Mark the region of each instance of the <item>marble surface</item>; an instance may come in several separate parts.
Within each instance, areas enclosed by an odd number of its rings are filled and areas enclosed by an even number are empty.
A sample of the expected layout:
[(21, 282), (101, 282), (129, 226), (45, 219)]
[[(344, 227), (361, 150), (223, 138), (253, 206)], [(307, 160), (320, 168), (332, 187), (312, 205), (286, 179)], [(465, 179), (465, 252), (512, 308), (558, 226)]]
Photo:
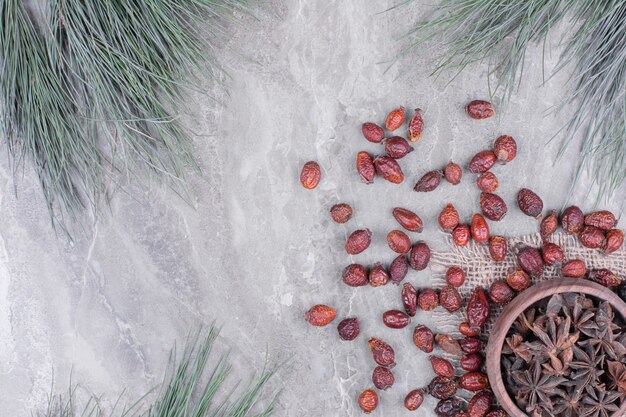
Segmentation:
[[(467, 100), (488, 97), (485, 66), (475, 65), (451, 81), (451, 73), (436, 79), (429, 77), (442, 47), (435, 45), (414, 49), (395, 62), (390, 62), (409, 41), (402, 37), (412, 22), (427, 16), (432, 2), (417, 1), (406, 7), (384, 12), (394, 2), (359, 0), (277, 0), (263, 4), (257, 19), (242, 18), (230, 28), (233, 35), (217, 54), (230, 76), (227, 95), (205, 83), (204, 88), (221, 101), (193, 92), (188, 93), (186, 124), (199, 135), (194, 141), (205, 176), (191, 178), (192, 205), (150, 179), (144, 189), (130, 183), (131, 195), (119, 191), (113, 198), (110, 213), (90, 222), (73, 244), (54, 234), (32, 171), (14, 181), (5, 157), (0, 164), (0, 382), (3, 416), (26, 417), (44, 405), (54, 379), (55, 392), (66, 387), (70, 378), (109, 403), (125, 390), (124, 398), (135, 399), (160, 381), (172, 342), (183, 340), (190, 329), (215, 321), (223, 326), (222, 343), (232, 350), (235, 380), (261, 370), (268, 352), (270, 361), (287, 361), (275, 383), (284, 387), (276, 416), (359, 416), (355, 401), (358, 392), (371, 385), (372, 362), (366, 341), (372, 335), (392, 342), (397, 351), (396, 386), (382, 396), (378, 416), (404, 416), (400, 401), (409, 390), (422, 385), (433, 376), (425, 356), (411, 345), (411, 329), (393, 330), (382, 327), (380, 313), (401, 305), (398, 287), (348, 289), (338, 277), (349, 262), (390, 262), (394, 256), (383, 239), (396, 224), (389, 213), (395, 205), (415, 209), (427, 224), (420, 237), (439, 250), (446, 250), (444, 236), (436, 226), (436, 215), (446, 202), (454, 202), (465, 220), (477, 209), (478, 192), (469, 173), (459, 186), (443, 185), (431, 194), (412, 193), (412, 184), (426, 171), (441, 167), (451, 158), (463, 164), (502, 132), (518, 139), (520, 156), (511, 164), (496, 168), (503, 196), (511, 208), (505, 222), (492, 225), (496, 233), (511, 235), (535, 232), (535, 222), (514, 208), (514, 195), (520, 187), (530, 187), (543, 197), (547, 208), (565, 205), (578, 151), (574, 145), (560, 161), (554, 158), (560, 142), (549, 140), (566, 121), (569, 113), (552, 111), (567, 92), (567, 70), (542, 87), (542, 47), (530, 48), (524, 78), (509, 107), (496, 118), (477, 122), (462, 113)], [(358, 180), (352, 163), (358, 150), (380, 152), (380, 146), (363, 141), (359, 125), (366, 120), (381, 122), (388, 111), (400, 104), (410, 109), (422, 107), (427, 127), (414, 152), (400, 162), (408, 179), (399, 186), (379, 180), (367, 187)], [(320, 329), (307, 326), (301, 315), (316, 302), (336, 306), (339, 317), (360, 316), (363, 334), (353, 343), (340, 342), (333, 326)], [(354, 228), (369, 227), (374, 233), (372, 248), (351, 258), (343, 250), (344, 239)], [(322, 164), (323, 180), (315, 191), (306, 191), (297, 182), (301, 165), (312, 158)], [(327, 212), (337, 202), (349, 202), (356, 212), (351, 222), (336, 226)], [(548, 70), (554, 67), (559, 51), (555, 45), (562, 30), (557, 28), (544, 61)], [(585, 193), (586, 177), (572, 200), (587, 210), (594, 204)], [(429, 285), (429, 271), (410, 272), (407, 279), (419, 286)], [(414, 416), (432, 416), (435, 402), (430, 398)], [(619, 212), (622, 193), (603, 206)], [(420, 313), (413, 321), (434, 325), (428, 314)]]

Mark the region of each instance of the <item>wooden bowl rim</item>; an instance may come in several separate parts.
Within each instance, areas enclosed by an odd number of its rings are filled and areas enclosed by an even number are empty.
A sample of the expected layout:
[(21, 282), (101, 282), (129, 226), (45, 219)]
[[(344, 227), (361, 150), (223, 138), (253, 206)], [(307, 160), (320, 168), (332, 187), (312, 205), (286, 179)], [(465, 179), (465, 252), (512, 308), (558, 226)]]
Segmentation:
[[(601, 285), (585, 279), (571, 278), (557, 278), (541, 282), (532, 286), (519, 294), (504, 308), (494, 324), (490, 335), (486, 352), (487, 356), (487, 372), (494, 395), (504, 410), (512, 417), (527, 417), (526, 413), (519, 409), (506, 390), (502, 376), (501, 367), (501, 352), (508, 330), (519, 315), (533, 304), (552, 295), (569, 292), (583, 293), (609, 302), (617, 313), (626, 321), (626, 304), (616, 293)], [(626, 415), (626, 401), (624, 401), (619, 410), (610, 417), (621, 417)]]

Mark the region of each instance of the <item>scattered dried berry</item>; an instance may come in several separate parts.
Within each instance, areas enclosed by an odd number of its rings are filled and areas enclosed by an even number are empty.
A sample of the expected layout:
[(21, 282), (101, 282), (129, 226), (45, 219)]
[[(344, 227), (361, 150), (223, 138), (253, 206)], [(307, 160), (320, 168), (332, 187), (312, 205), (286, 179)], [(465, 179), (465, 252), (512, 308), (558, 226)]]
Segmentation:
[(476, 336), (480, 334), (480, 327), (473, 327), (467, 322), (462, 322), (459, 326), (459, 332), (463, 335), (468, 337), (472, 337)]
[(385, 270), (381, 263), (377, 262), (371, 269), (369, 273), (369, 282), (370, 286), (375, 287), (382, 286), (388, 283), (389, 277), (388, 273)]
[(453, 398), (446, 399), (439, 401), (435, 409), (435, 413), (437, 417), (458, 417), (458, 414), (461, 413), (461, 403), (460, 399), (456, 397), (451, 397)]
[(459, 224), (452, 232), (452, 239), (454, 243), (458, 246), (463, 247), (468, 244), (471, 237), (471, 231), (469, 226), (464, 224)]
[(496, 156), (493, 152), (488, 150), (484, 150), (476, 154), (471, 160), (469, 164), (468, 168), (471, 173), (483, 173), (487, 171), (493, 167), (496, 161)]
[(486, 416), (487, 417), (509, 417), (508, 413), (501, 409), (497, 409), (489, 412)]
[(508, 273), (506, 277), (506, 281), (509, 286), (515, 291), (520, 292), (530, 287), (531, 281), (529, 275), (525, 271), (520, 268), (511, 268)]
[(303, 187), (307, 189), (313, 189), (319, 184), (321, 177), (321, 171), (320, 167), (318, 163), (314, 161), (309, 161), (304, 164), (300, 176), (300, 181)]
[(430, 356), (430, 360), (433, 371), (439, 376), (450, 378), (454, 377), (454, 369), (451, 363), (447, 360), (437, 356)]
[(504, 280), (498, 280), (493, 282), (490, 288), (489, 292), (489, 296), (492, 301), (496, 304), (501, 305), (505, 305), (509, 303), (515, 295), (514, 292)]
[(463, 352), (467, 354), (477, 353), (483, 348), (483, 344), (481, 340), (475, 337), (465, 337), (458, 342)]
[(503, 164), (507, 163), (511, 161), (516, 157), (517, 149), (517, 145), (515, 139), (512, 137), (507, 135), (503, 135), (498, 137), (494, 143), (493, 151), (496, 155), (498, 162)]
[(615, 217), (610, 211), (606, 210), (598, 211), (589, 214), (584, 217), (584, 224), (588, 226), (593, 226), (606, 231), (611, 229), (615, 226), (617, 222)]
[(507, 240), (502, 236), (495, 235), (490, 237), (489, 242), (489, 252), (491, 257), (495, 262), (499, 262), (503, 261), (506, 257), (508, 247)]
[(439, 306), (439, 296), (436, 291), (430, 288), (427, 288), (420, 291), (417, 302), (418, 306), (421, 310), (427, 311), (431, 311)]
[(462, 298), (456, 288), (450, 285), (445, 285), (440, 291), (439, 295), (440, 305), (444, 308), (449, 312), (454, 312), (458, 310), (462, 307)]
[(424, 242), (418, 242), (413, 245), (409, 254), (409, 263), (412, 268), (418, 271), (425, 269), (428, 265), (430, 260), (431, 252), (429, 246)]
[(399, 224), (407, 230), (414, 232), (422, 232), (423, 228), (423, 223), (419, 216), (413, 212), (403, 208), (395, 207), (392, 212), (394, 217)]
[(388, 246), (395, 252), (400, 254), (404, 254), (408, 252), (411, 248), (411, 244), (410, 239), (404, 232), (397, 230), (392, 230), (387, 236)]
[(491, 395), (488, 391), (481, 391), (474, 395), (474, 396), (469, 402), (468, 407), (468, 411), (469, 417), (484, 417), (493, 405), (493, 399)]
[(364, 413), (369, 414), (377, 408), (378, 402), (378, 397), (375, 391), (371, 390), (372, 389), (367, 389), (360, 394), (358, 401), (359, 406)]
[(376, 173), (382, 177), (386, 180), (392, 183), (397, 184), (401, 183), (404, 179), (404, 175), (400, 166), (396, 160), (388, 156), (381, 155), (376, 157), (373, 162), (375, 167)]
[(423, 118), (421, 113), (421, 109), (417, 108), (413, 116), (409, 122), (408, 135), (410, 141), (415, 142), (419, 140), (422, 132), (423, 132), (424, 126)]
[(409, 153), (415, 149), (402, 137), (398, 136), (394, 136), (384, 140), (385, 150), (389, 156), (395, 159), (401, 159)]
[(546, 264), (551, 266), (563, 263), (564, 257), (564, 253), (561, 247), (556, 244), (549, 242), (545, 242), (543, 246), (541, 251), (543, 260)]
[(492, 193), (496, 191), (498, 187), (499, 183), (496, 175), (489, 171), (483, 173), (477, 178), (476, 183), (479, 189), (484, 192)]
[(382, 128), (374, 123), (368, 122), (362, 124), (362, 132), (364, 137), (370, 142), (376, 143), (380, 143), (384, 138), (384, 132)]
[(405, 283), (403, 286), (401, 296), (402, 294), (402, 299), (404, 308), (406, 312), (409, 316), (415, 316), (417, 308), (417, 301), (418, 295), (417, 291), (413, 285), (409, 283)]
[(457, 384), (453, 379), (445, 377), (438, 376), (433, 379), (429, 385), (429, 394), (434, 397), (441, 400), (451, 398), (457, 391)]
[(543, 259), (539, 250), (535, 248), (527, 246), (523, 246), (518, 250), (517, 257), (517, 261), (519, 266), (526, 272), (530, 275), (534, 277), (540, 276), (543, 272), (544, 268), (544, 263)]
[(465, 280), (465, 272), (459, 267), (454, 266), (449, 268), (446, 272), (445, 278), (447, 283), (452, 286), (458, 288), (462, 286)]
[(395, 365), (395, 353), (392, 347), (388, 344), (379, 339), (375, 338), (371, 338), (368, 342), (373, 356), (374, 361), (379, 365), (384, 367), (393, 368)]
[(358, 254), (362, 252), (370, 246), (371, 242), (371, 238), (372, 232), (368, 229), (361, 229), (355, 231), (351, 233), (347, 240), (345, 245), (345, 249), (348, 254), (354, 255)]
[(404, 405), (407, 410), (411, 411), (415, 411), (420, 407), (423, 402), (424, 398), (424, 393), (421, 389), (417, 389), (410, 391), (407, 395), (404, 400)]
[(571, 206), (566, 208), (561, 215), (561, 225), (564, 231), (569, 234), (575, 234), (579, 233), (582, 229), (584, 225), (584, 216), (582, 211), (576, 206)]
[(411, 320), (409, 316), (405, 313), (401, 311), (397, 310), (391, 310), (384, 312), (382, 318), (384, 324), (388, 327), (396, 329), (404, 328), (409, 324)]
[(520, 209), (523, 213), (527, 215), (532, 217), (539, 218), (543, 209), (543, 202), (539, 196), (529, 189), (523, 188), (518, 192), (517, 197), (517, 202)]
[(462, 355), (463, 352), (458, 341), (449, 335), (445, 334), (437, 334), (435, 337), (435, 341), (438, 347), (443, 351), (451, 355), (458, 356)]
[(391, 111), (387, 116), (386, 121), (386, 129), (389, 131), (393, 131), (397, 129), (404, 123), (405, 119), (405, 107), (401, 106)]
[(423, 175), (419, 181), (418, 181), (414, 187), (414, 191), (419, 192), (428, 192), (432, 191), (438, 187), (441, 181), (441, 176), (442, 176), (440, 171), (430, 171)]
[(493, 106), (490, 102), (482, 100), (472, 100), (466, 107), (466, 111), (469, 116), (474, 119), (483, 119), (492, 117), (495, 113)]
[(470, 229), (472, 238), (479, 243), (486, 243), (489, 239), (489, 228), (487, 223), (483, 216), (479, 214), (475, 214), (472, 218)]
[(621, 279), (609, 270), (607, 269), (594, 269), (589, 272), (588, 279), (610, 288), (614, 287), (618, 287), (621, 283)]
[(614, 252), (621, 248), (624, 240), (624, 232), (619, 229), (612, 229), (606, 232), (606, 236), (605, 242), (603, 248), (604, 253), (609, 254)]
[(579, 259), (573, 259), (575, 260), (570, 260), (564, 263), (561, 268), (560, 272), (563, 277), (577, 278), (581, 278), (586, 275), (587, 271), (587, 267), (583, 261)]
[(542, 219), (540, 226), (540, 233), (543, 239), (547, 239), (549, 237), (557, 230), (558, 226), (558, 219), (555, 210), (552, 210), (550, 214)]
[(330, 211), (332, 219), (337, 223), (346, 223), (351, 218), (353, 213), (352, 209), (349, 204), (341, 203), (332, 206)]
[(474, 352), (476, 353), (465, 354), (460, 360), (460, 365), (463, 370), (468, 371), (479, 371), (482, 367), (484, 359), (480, 353)]
[(604, 232), (600, 229), (594, 226), (585, 226), (579, 234), (579, 239), (582, 245), (588, 248), (596, 249), (601, 248), (604, 244), (605, 240), (605, 236)]
[(458, 386), (466, 390), (476, 392), (484, 389), (489, 386), (489, 381), (487, 375), (480, 372), (470, 372), (461, 376), (458, 381)]
[(503, 199), (499, 196), (492, 193), (482, 192), (480, 196), (480, 204), (481, 210), (484, 216), (493, 221), (497, 221), (501, 220), (505, 216), (507, 212), (507, 208), (506, 204)]
[(404, 279), (408, 271), (408, 263), (405, 255), (400, 255), (394, 259), (391, 264), (389, 272), (390, 278), (393, 283), (397, 285)]
[(419, 325), (414, 329), (413, 336), (413, 341), (416, 346), (425, 353), (429, 353), (433, 351), (433, 345), (434, 337), (432, 331), (427, 327), (423, 325)]
[(362, 151), (357, 154), (356, 163), (356, 168), (362, 182), (368, 184), (373, 183), (376, 172), (374, 164), (370, 154), (364, 151)]
[(359, 322), (357, 318), (346, 318), (339, 323), (337, 327), (339, 335), (341, 339), (347, 341), (351, 341), (357, 338), (360, 333), (360, 327)]
[(310, 324), (314, 326), (326, 326), (334, 320), (336, 316), (336, 310), (326, 305), (319, 304), (312, 307), (304, 314), (304, 319)]
[(454, 229), (459, 223), (459, 216), (458, 212), (455, 207), (451, 204), (447, 204), (440, 213), (438, 217), (438, 221), (440, 226), (443, 230), (450, 231)]
[(444, 177), (450, 184), (455, 185), (459, 184), (462, 178), (462, 170), (461, 166), (451, 161), (450, 160), (446, 166), (445, 165), (444, 172)]
[(377, 389), (381, 390), (385, 390), (391, 387), (395, 383), (395, 378), (392, 372), (388, 369), (381, 366), (379, 366), (374, 369), (372, 376), (373, 383)]
[(368, 276), (367, 269), (363, 265), (357, 264), (351, 264), (346, 267), (343, 272), (342, 277), (343, 282), (348, 285), (354, 287), (363, 286), (368, 284)]
[(489, 302), (482, 287), (475, 287), (467, 305), (467, 321), (471, 327), (482, 327), (486, 322), (489, 317)]

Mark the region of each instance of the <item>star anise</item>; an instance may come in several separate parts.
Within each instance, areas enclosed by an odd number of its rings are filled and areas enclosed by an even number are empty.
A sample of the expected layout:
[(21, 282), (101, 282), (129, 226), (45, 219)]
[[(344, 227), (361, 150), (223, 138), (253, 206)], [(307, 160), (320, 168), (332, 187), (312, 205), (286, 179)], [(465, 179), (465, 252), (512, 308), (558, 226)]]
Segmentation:
[(541, 363), (548, 358), (553, 368), (560, 369), (566, 365), (564, 361), (572, 358), (571, 348), (575, 344), (579, 337), (579, 332), (570, 333), (571, 321), (568, 316), (558, 326), (553, 318), (549, 317), (546, 323), (546, 329), (545, 331), (538, 327), (533, 326), (532, 331), (538, 337), (540, 341), (528, 344), (535, 353), (536, 357)]
[(512, 372), (512, 377), (516, 384), (515, 390), (516, 392), (516, 397), (523, 398), (526, 402), (525, 407), (527, 412), (531, 413), (539, 409), (543, 409), (549, 412), (553, 409), (551, 396), (556, 395), (564, 395), (564, 391), (557, 386), (568, 380), (562, 377), (551, 376), (542, 374), (542, 367), (537, 363), (533, 362), (530, 369)]
[(531, 350), (527, 343), (525, 343), (522, 336), (518, 334), (514, 334), (506, 339), (505, 343), (502, 349), (502, 353), (508, 355), (513, 354), (529, 363), (532, 358)]
[(588, 384), (596, 384), (600, 376), (604, 374), (602, 367), (604, 359), (603, 355), (597, 355), (593, 349), (582, 350), (578, 346), (574, 346), (573, 349), (575, 360), (570, 363), (569, 366), (573, 370), (570, 377), (573, 381), (581, 381), (588, 377), (589, 377)]
[(626, 354), (626, 349), (623, 344), (617, 341), (615, 335), (609, 325), (608, 327), (597, 329), (589, 339), (580, 342), (579, 346), (589, 347), (600, 355), (604, 355), (611, 359), (618, 360)]
[(516, 333), (522, 335), (526, 335), (531, 329), (535, 321), (536, 309), (530, 308), (519, 316), (515, 321), (512, 326)]
[(583, 403), (584, 406), (581, 415), (584, 417), (608, 417), (613, 413), (619, 410), (619, 408), (616, 402), (619, 397), (619, 393), (612, 391), (606, 391), (604, 386), (599, 385), (592, 389), (587, 389), (588, 395), (584, 396)]
[(594, 309), (584, 307), (588, 299), (583, 295), (578, 295), (571, 309), (571, 315), (570, 315), (573, 327), (582, 333), (587, 336), (591, 336), (598, 330), (598, 326), (593, 319), (595, 315)]
[(626, 398), (626, 365), (620, 362), (614, 361), (609, 361), (607, 365), (610, 383), (609, 384), (609, 388), (618, 391), (620, 395), (620, 401), (624, 401)]
[(583, 407), (582, 398), (584, 390), (578, 390), (574, 387), (565, 390), (563, 395), (560, 395), (559, 398), (554, 401), (553, 414), (563, 417), (578, 417), (581, 413)]

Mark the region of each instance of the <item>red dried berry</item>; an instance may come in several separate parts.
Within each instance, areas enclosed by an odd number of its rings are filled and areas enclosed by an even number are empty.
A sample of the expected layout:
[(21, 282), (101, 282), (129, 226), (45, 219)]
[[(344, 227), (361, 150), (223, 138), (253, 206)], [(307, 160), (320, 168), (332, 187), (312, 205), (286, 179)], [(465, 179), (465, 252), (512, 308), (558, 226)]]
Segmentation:
[(396, 160), (388, 156), (381, 155), (374, 158), (373, 162), (377, 174), (384, 178), (386, 180), (392, 183), (397, 184), (401, 183), (404, 179), (404, 175), (400, 166)]
[(404, 405), (406, 409), (410, 411), (414, 411), (418, 409), (422, 404), (424, 400), (424, 393), (421, 389), (417, 389), (410, 391), (407, 395), (404, 400)]
[(403, 208), (395, 207), (392, 212), (394, 217), (399, 224), (407, 230), (414, 232), (422, 232), (423, 228), (423, 223), (419, 216), (413, 212)]
[(400, 255), (392, 261), (389, 271), (390, 278), (393, 283), (397, 285), (404, 279), (407, 274), (408, 270), (408, 263), (405, 255)]
[(474, 352), (476, 353), (465, 354), (460, 360), (460, 365), (463, 370), (468, 371), (479, 371), (482, 367), (484, 360), (480, 353)]
[(352, 209), (349, 204), (341, 203), (332, 206), (330, 211), (332, 219), (337, 223), (343, 224), (347, 222), (351, 218), (353, 213)]
[(459, 332), (463, 335), (468, 337), (472, 337), (476, 336), (480, 334), (480, 327), (474, 327), (470, 326), (468, 322), (462, 322), (459, 326)]
[(509, 303), (515, 295), (514, 292), (504, 280), (497, 280), (492, 283), (489, 292), (489, 296), (491, 300), (495, 303), (499, 305), (505, 305)]
[(375, 338), (371, 338), (368, 342), (373, 356), (374, 361), (379, 365), (384, 367), (393, 368), (395, 365), (395, 353), (393, 349), (390, 345), (379, 339)]
[(386, 129), (389, 131), (393, 131), (397, 129), (404, 123), (405, 119), (405, 107), (401, 106), (391, 111), (387, 116), (386, 121)]
[(539, 250), (535, 248), (526, 246), (522, 246), (518, 251), (517, 256), (517, 261), (519, 266), (526, 272), (530, 275), (534, 277), (540, 276), (544, 270), (544, 263), (543, 259)]
[(523, 188), (518, 192), (517, 197), (517, 202), (520, 209), (523, 213), (531, 217), (539, 218), (543, 209), (543, 202), (539, 196), (529, 189)]
[(582, 229), (584, 225), (584, 216), (582, 211), (576, 206), (571, 206), (566, 208), (561, 215), (561, 225), (564, 231), (569, 234), (575, 234), (579, 233)]
[(416, 289), (410, 283), (406, 283), (403, 285), (402, 294), (401, 292), (402, 297), (403, 305), (406, 312), (409, 316), (415, 316), (417, 308), (417, 302), (418, 294)]
[(433, 351), (434, 345), (433, 346), (434, 337), (432, 331), (427, 327), (423, 325), (419, 325), (414, 329), (413, 336), (413, 341), (416, 347), (417, 347), (425, 353), (429, 353)]
[(462, 178), (462, 170), (461, 166), (451, 161), (450, 160), (446, 166), (445, 165), (444, 172), (444, 177), (450, 184), (455, 185), (459, 184)]
[(336, 310), (328, 306), (319, 304), (312, 307), (304, 314), (304, 319), (311, 325), (320, 327), (325, 326), (332, 322), (336, 316)]
[(357, 318), (346, 318), (339, 323), (337, 327), (338, 332), (341, 339), (347, 341), (351, 341), (357, 338), (360, 333), (360, 327), (359, 322)]
[(392, 386), (395, 382), (395, 378), (392, 372), (388, 369), (381, 366), (379, 366), (374, 369), (372, 376), (373, 383), (377, 389), (382, 390), (386, 390)]
[(461, 401), (456, 397), (449, 398), (439, 401), (435, 409), (435, 413), (437, 417), (467, 417), (461, 410)]
[(564, 263), (561, 268), (560, 272), (563, 277), (578, 278), (585, 276), (587, 272), (587, 268), (584, 262), (578, 259), (573, 259), (575, 260), (570, 260)]
[(486, 416), (487, 417), (509, 417), (509, 414), (504, 411), (505, 410), (500, 409), (496, 409), (489, 412)]
[(549, 242), (545, 242), (542, 248), (542, 256), (543, 260), (546, 264), (551, 266), (563, 263), (564, 257), (564, 253), (560, 246), (556, 244)]
[(428, 391), (430, 395), (438, 399), (447, 399), (453, 396), (457, 391), (457, 387), (456, 383), (453, 379), (445, 377), (438, 376), (433, 379), (429, 385), (429, 389)]
[(471, 231), (469, 226), (464, 224), (459, 224), (452, 232), (452, 239), (454, 243), (458, 246), (463, 247), (468, 244), (471, 237)]
[(363, 265), (357, 264), (351, 264), (346, 267), (343, 272), (342, 277), (343, 282), (348, 285), (354, 287), (363, 286), (368, 284), (368, 276), (367, 269)]
[(540, 226), (540, 233), (543, 239), (547, 239), (549, 237), (557, 230), (558, 226), (558, 219), (555, 210), (552, 210), (550, 214), (542, 219)]
[(454, 369), (451, 363), (447, 360), (437, 356), (430, 356), (430, 360), (433, 371), (438, 375), (444, 377), (450, 378), (454, 377)]
[(489, 387), (489, 381), (487, 375), (480, 372), (470, 372), (461, 376), (458, 381), (458, 386), (466, 390), (476, 392), (484, 389)]
[(418, 242), (413, 245), (409, 254), (409, 263), (412, 268), (418, 271), (425, 269), (428, 265), (430, 260), (431, 252), (429, 246), (424, 242)]
[(419, 140), (424, 128), (424, 123), (423, 118), (421, 113), (421, 109), (417, 108), (413, 116), (409, 122), (408, 132), (408, 136), (410, 141), (415, 142)]
[(320, 167), (318, 163), (314, 161), (309, 161), (304, 164), (300, 176), (300, 181), (303, 187), (307, 189), (314, 189), (319, 184), (321, 177), (321, 171)]
[(483, 173), (487, 171), (493, 167), (496, 161), (496, 156), (493, 152), (488, 150), (484, 150), (476, 154), (471, 160), (469, 164), (468, 168), (471, 173)]
[(470, 227), (471, 235), (474, 240), (479, 243), (483, 243), (489, 241), (489, 228), (487, 223), (483, 216), (479, 214), (475, 214), (473, 215)]
[(404, 254), (408, 252), (411, 248), (411, 244), (410, 239), (404, 232), (397, 230), (392, 230), (387, 236), (388, 247), (395, 252), (400, 254)]
[(598, 211), (589, 214), (584, 217), (584, 224), (588, 226), (593, 226), (606, 231), (611, 229), (615, 226), (617, 222), (615, 216), (610, 211), (606, 210)]
[(622, 280), (608, 269), (594, 269), (589, 272), (588, 279), (610, 288), (617, 287), (621, 284)]
[(624, 232), (619, 229), (612, 229), (608, 231), (607, 230), (606, 235), (605, 242), (602, 248), (605, 254), (609, 254), (614, 252), (621, 248), (623, 244), (624, 240)]
[(480, 204), (481, 210), (484, 216), (493, 221), (498, 221), (502, 219), (506, 215), (507, 211), (507, 206), (503, 199), (499, 196), (495, 194), (491, 193), (482, 192), (480, 196)]
[(465, 337), (458, 342), (463, 352), (467, 353), (465, 354), (477, 353), (483, 348), (483, 344), (481, 340), (475, 337)]
[(530, 287), (531, 281), (529, 275), (525, 271), (520, 268), (511, 268), (508, 273), (506, 279), (507, 284), (514, 290), (520, 292)]
[(468, 407), (468, 411), (469, 417), (484, 417), (493, 405), (493, 399), (491, 395), (488, 391), (481, 391), (476, 394), (469, 402)]
[(442, 210), (438, 216), (438, 220), (440, 227), (444, 230), (450, 231), (454, 229), (459, 223), (459, 216), (458, 212), (455, 207), (451, 204), (447, 204)]
[(481, 191), (491, 193), (495, 192), (498, 188), (499, 183), (496, 175), (489, 171), (483, 173), (477, 178), (476, 183), (478, 187)]
[(374, 123), (370, 122), (367, 122), (362, 124), (362, 132), (364, 137), (370, 142), (376, 143), (380, 143), (384, 138), (384, 132), (382, 128)]
[(378, 397), (375, 391), (371, 390), (372, 389), (367, 389), (360, 394), (358, 401), (359, 406), (364, 413), (369, 414), (377, 408), (378, 402)]
[(466, 111), (469, 116), (474, 119), (483, 119), (491, 117), (495, 114), (495, 111), (492, 104), (490, 102), (483, 100), (472, 100), (466, 107)]
[(373, 161), (371, 157), (367, 152), (362, 151), (357, 154), (356, 163), (356, 168), (362, 182), (368, 184), (373, 183), (376, 171)]
[(604, 232), (600, 229), (594, 226), (585, 226), (579, 234), (578, 236), (580, 241), (582, 245), (588, 248), (595, 249), (601, 248), (605, 243), (606, 238)]
[(438, 293), (434, 290), (430, 288), (427, 288), (420, 291), (417, 302), (418, 306), (421, 310), (427, 311), (431, 311), (439, 306), (439, 297)]
[(467, 305), (467, 320), (471, 327), (482, 327), (488, 319), (490, 314), (489, 307), (489, 302), (482, 287), (475, 287)]
[(411, 320), (409, 316), (405, 313), (401, 311), (397, 310), (391, 310), (384, 312), (382, 318), (384, 324), (388, 327), (396, 329), (404, 328), (409, 324)]
[(503, 261), (506, 257), (507, 252), (508, 248), (507, 240), (502, 236), (495, 235), (490, 237), (489, 242), (489, 252), (491, 257), (495, 262), (499, 262)]
[(440, 290), (439, 297), (440, 305), (444, 308), (449, 312), (454, 312), (458, 310), (462, 307), (462, 298), (456, 288), (450, 285), (446, 285)]
[(440, 171), (430, 171), (423, 175), (414, 187), (414, 191), (419, 192), (430, 192), (437, 188), (441, 181), (441, 176), (442, 176)]
[(375, 287), (382, 286), (388, 283), (389, 277), (388, 273), (385, 270), (381, 263), (377, 262), (372, 268), (369, 273), (369, 282), (370, 286)]
[(449, 335), (445, 334), (437, 334), (435, 337), (435, 341), (440, 349), (445, 352), (451, 355), (458, 356), (462, 355), (462, 350), (458, 341)]
[(409, 153), (415, 149), (405, 139), (399, 136), (394, 136), (384, 140), (385, 150), (389, 156), (395, 159), (401, 159)]
[(351, 233), (347, 240), (345, 245), (345, 249), (348, 254), (355, 255), (360, 253), (367, 249), (371, 243), (371, 238), (372, 232), (368, 229), (361, 229), (355, 231)]
[(498, 162), (503, 164), (507, 163), (511, 161), (516, 157), (517, 149), (517, 145), (515, 139), (512, 137), (507, 135), (503, 135), (498, 137), (494, 143), (493, 151), (496, 155)]
[(452, 286), (458, 288), (462, 286), (465, 280), (465, 272), (460, 267), (452, 266), (446, 272), (445, 278), (447, 283)]

